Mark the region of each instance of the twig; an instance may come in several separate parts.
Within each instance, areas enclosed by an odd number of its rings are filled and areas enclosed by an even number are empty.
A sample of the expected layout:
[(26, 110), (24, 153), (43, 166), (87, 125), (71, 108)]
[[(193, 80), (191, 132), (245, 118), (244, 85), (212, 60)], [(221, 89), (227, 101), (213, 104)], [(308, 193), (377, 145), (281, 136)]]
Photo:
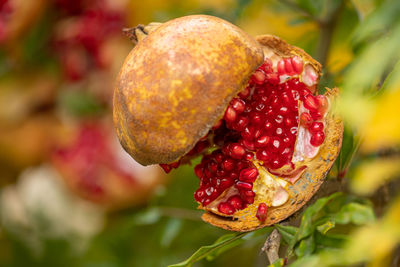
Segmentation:
[(268, 237), (262, 249), (262, 251), (266, 253), (267, 256), (270, 263), (271, 264), (278, 260), (280, 258), (279, 256), (279, 252), (281, 236), (278, 231), (277, 229), (274, 229), (270, 235)]

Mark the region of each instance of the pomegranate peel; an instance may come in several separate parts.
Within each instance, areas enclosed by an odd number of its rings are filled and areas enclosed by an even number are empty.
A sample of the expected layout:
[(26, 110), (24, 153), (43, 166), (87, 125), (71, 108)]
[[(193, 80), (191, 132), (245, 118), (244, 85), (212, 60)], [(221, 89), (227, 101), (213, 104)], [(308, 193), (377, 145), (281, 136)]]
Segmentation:
[(231, 99), (244, 89), (250, 76), (263, 61), (263, 53), (256, 41), (234, 25), (221, 19), (203, 15), (195, 15), (172, 20), (157, 27), (147, 36), (141, 39), (127, 57), (119, 75), (114, 93), (114, 120), (119, 138), (126, 151), (134, 157), (136, 161), (144, 165), (174, 162), (191, 150), (198, 140), (207, 134), (209, 130), (223, 115)]

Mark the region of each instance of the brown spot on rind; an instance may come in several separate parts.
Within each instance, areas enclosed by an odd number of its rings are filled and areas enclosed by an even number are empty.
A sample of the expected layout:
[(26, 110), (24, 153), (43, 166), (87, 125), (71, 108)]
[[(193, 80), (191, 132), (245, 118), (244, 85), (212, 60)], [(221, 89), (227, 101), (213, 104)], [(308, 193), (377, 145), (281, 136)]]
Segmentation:
[(173, 162), (188, 152), (209, 130), (222, 116), (231, 99), (239, 93), (247, 84), (249, 77), (263, 61), (263, 52), (261, 46), (253, 39), (237, 27), (223, 20), (211, 16), (195, 15), (180, 18), (164, 23), (139, 42), (126, 59), (118, 78), (114, 95), (114, 121), (120, 141), (125, 149), (135, 160), (144, 165)]

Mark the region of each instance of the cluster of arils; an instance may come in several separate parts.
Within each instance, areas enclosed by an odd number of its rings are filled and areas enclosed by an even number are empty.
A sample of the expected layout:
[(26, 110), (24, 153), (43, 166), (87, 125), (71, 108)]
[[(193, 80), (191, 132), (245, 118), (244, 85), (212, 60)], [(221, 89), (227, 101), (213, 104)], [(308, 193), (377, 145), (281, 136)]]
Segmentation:
[(112, 36), (120, 34), (121, 30), (125, 23), (125, 11), (111, 6), (107, 0), (95, 1), (87, 1), (77, 0), (73, 1), (57, 0), (56, 4), (63, 18), (56, 26), (56, 30), (54, 38), (54, 46), (59, 55), (66, 78), (73, 81), (80, 80), (86, 75), (90, 68), (101, 69), (107, 67), (109, 63), (102, 49), (106, 40)]
[[(195, 173), (200, 179), (200, 188), (194, 193), (195, 200), (205, 206), (216, 206), (219, 212), (230, 216), (236, 211), (244, 209), (254, 202), (255, 196), (253, 185), (259, 174), (257, 164), (264, 167), (272, 173), (282, 176), (296, 171), (295, 161), (292, 157), (297, 153), (304, 153), (305, 147), (317, 151), (319, 146), (323, 143), (325, 137), (323, 120), (329, 105), (327, 98), (322, 95), (314, 96), (310, 89), (316, 84), (316, 77), (304, 70), (302, 59), (296, 56), (290, 58), (280, 59), (273, 69), (273, 63), (268, 59), (255, 71), (245, 89), (232, 99), (223, 117), (210, 131), (207, 136), (201, 139), (192, 150), (177, 162), (161, 165), (167, 173), (197, 155), (204, 154), (201, 163), (195, 167)], [(208, 149), (214, 149), (211, 154), (207, 154)], [(261, 211), (266, 211), (266, 207), (262, 206)]]

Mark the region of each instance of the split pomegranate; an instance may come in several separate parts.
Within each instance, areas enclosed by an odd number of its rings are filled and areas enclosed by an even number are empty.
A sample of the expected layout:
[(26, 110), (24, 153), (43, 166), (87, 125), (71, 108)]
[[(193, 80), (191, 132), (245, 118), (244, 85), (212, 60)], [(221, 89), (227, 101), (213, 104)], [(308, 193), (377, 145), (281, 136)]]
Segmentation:
[[(252, 43), (248, 36), (240, 32), (238, 41), (235, 34), (240, 30), (226, 26), (227, 22), (207, 16), (189, 16), (165, 23), (142, 40), (131, 53), (122, 70), (114, 97), (114, 119), (121, 142), (127, 151), (142, 164), (158, 163), (167, 173), (201, 155), (201, 162), (193, 168), (201, 182), (193, 197), (207, 213), (203, 219), (213, 224), (230, 230), (243, 231), (250, 230), (282, 220), (299, 208), (309, 199), (319, 186), (340, 150), (342, 125), (331, 111), (332, 100), (337, 90), (330, 91), (325, 95), (315, 95), (320, 73), (320, 65), (302, 50), (289, 45), (277, 37), (266, 35), (257, 38), (258, 44)], [(140, 62), (146, 62), (152, 66), (153, 57), (151, 53), (159, 53), (155, 48), (159, 49), (164, 40), (176, 42), (167, 45), (170, 50), (157, 59), (163, 73), (147, 68)], [(311, 181), (300, 190), (298, 179), (315, 171), (316, 186)], [(237, 52), (225, 57), (226, 43), (235, 43)], [(214, 48), (219, 61), (209, 58), (211, 63), (203, 59), (211, 52), (203, 53)], [(161, 144), (159, 140), (168, 141), (172, 131), (175, 140), (169, 144)], [(193, 49), (189, 57), (179, 55), (180, 51)], [(161, 82), (157, 83), (141, 73), (150, 73)], [(161, 98), (175, 96), (179, 91), (182, 95), (165, 102)], [(155, 115), (143, 114), (152, 110), (163, 112)], [(162, 82), (168, 78), (171, 82), (168, 89)], [(247, 65), (240, 75), (237, 70), (241, 65)], [(190, 45), (196, 42), (195, 48), (183, 46), (179, 42)], [(201, 81), (197, 79), (197, 73), (204, 71)], [(166, 122), (170, 123), (168, 129), (163, 129)], [(167, 78), (164, 73), (169, 71), (168, 66), (171, 70)], [(153, 103), (168, 104), (160, 107)], [(194, 70), (186, 67), (196, 65)], [(151, 121), (158, 125), (148, 125)], [(206, 66), (202, 68), (197, 61)], [(259, 61), (260, 51), (263, 56)], [(132, 102), (132, 97), (139, 102)]]

